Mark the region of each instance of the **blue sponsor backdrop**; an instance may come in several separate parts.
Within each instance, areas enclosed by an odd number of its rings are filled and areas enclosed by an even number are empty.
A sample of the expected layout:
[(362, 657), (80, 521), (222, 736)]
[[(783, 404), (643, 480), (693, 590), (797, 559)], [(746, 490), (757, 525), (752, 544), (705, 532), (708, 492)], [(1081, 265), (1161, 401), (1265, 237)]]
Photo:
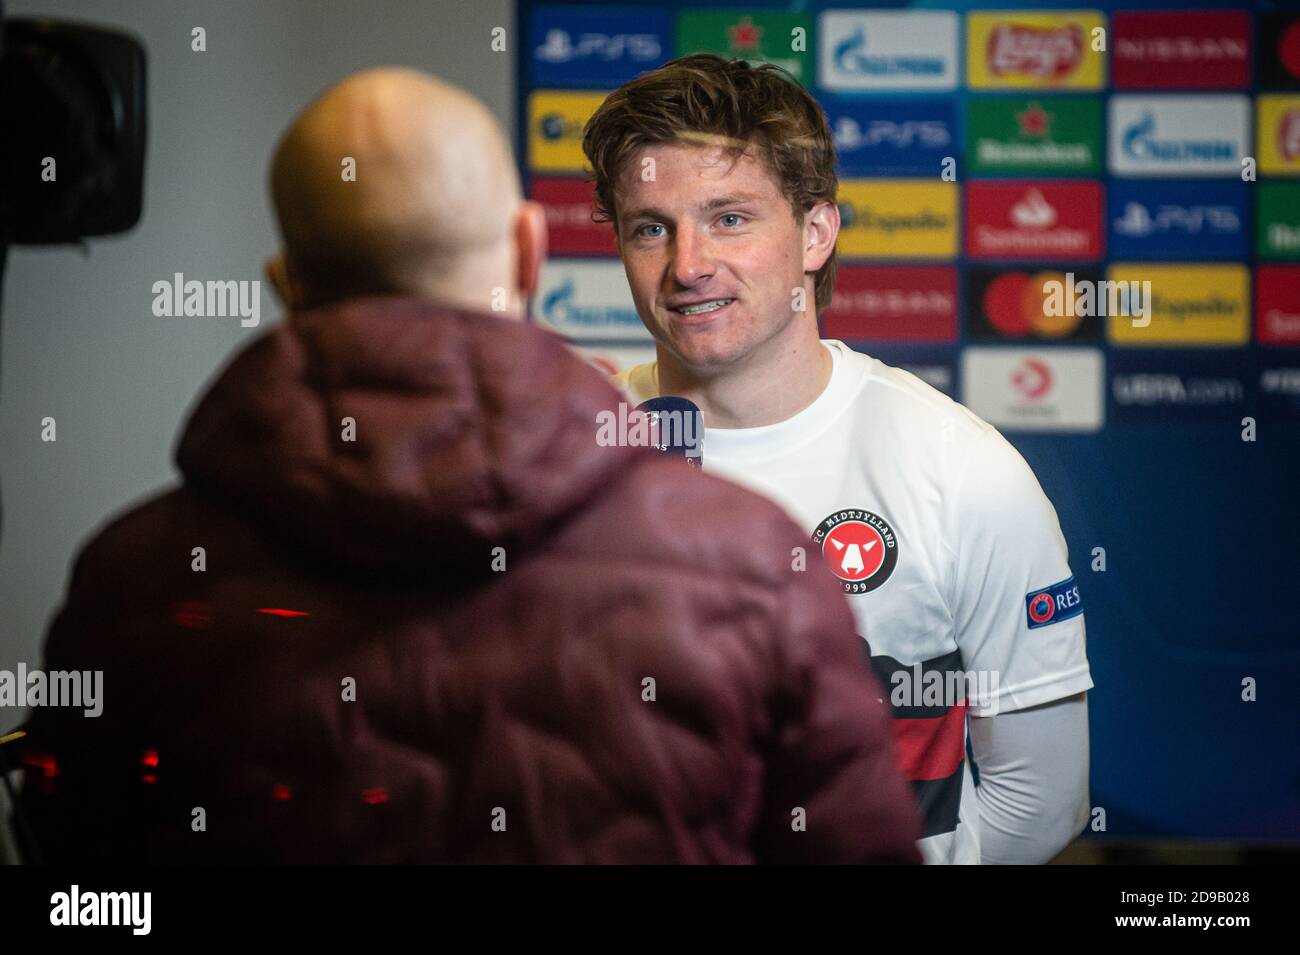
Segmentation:
[(1108, 227), (1109, 254), (1112, 259), (1185, 260), (1244, 260), (1250, 246), (1246, 209), (1250, 186), (1245, 182), (1229, 180), (1184, 181), (1113, 179), (1108, 188)]
[(823, 105), (834, 137), (842, 175), (856, 177), (882, 175), (931, 175), (940, 168), (944, 157), (954, 155), (957, 149), (955, 109), (951, 101), (927, 99), (908, 101), (863, 102), (846, 99), (829, 100)]
[[(1056, 504), (1088, 621), (1088, 652), (1096, 687), (1090, 694), (1092, 749), (1091, 802), (1106, 810), (1107, 837), (1172, 836), (1300, 841), (1300, 727), (1290, 697), (1300, 680), (1300, 634), (1293, 609), (1300, 537), (1300, 402), (1291, 390), (1300, 350), (1252, 345), (1243, 349), (1107, 349), (1107, 426), (1097, 434), (1009, 435)], [(1108, 197), (1108, 259), (1225, 260), (1254, 264), (1248, 185), (1229, 180), (1118, 180), (1102, 174)], [(900, 103), (884, 105), (870, 150), (845, 154), (846, 174), (910, 175), (933, 157), (895, 147), (908, 138), (920, 153), (937, 148), (939, 125), (961, 124), (967, 100), (982, 94), (968, 90), (963, 81), (954, 94), (899, 94)], [(607, 89), (627, 75), (633, 44), (588, 40), (581, 60), (529, 65), (529, 52), (548, 43), (564, 52), (563, 42), (528, 32), (536, 3), (519, 0), (515, 35), (529, 37), (530, 47), (518, 50), (518, 154), (523, 160), (530, 67), (557, 89)], [(815, 15), (824, 9), (865, 9), (850, 3), (630, 2), (611, 7), (587, 3), (580, 12), (616, 31), (667, 37), (664, 55), (633, 73), (673, 57), (671, 17), (681, 9), (786, 9)], [(951, 2), (870, 4), (871, 9), (991, 10), (1290, 10), (1294, 3), (1150, 0), (1134, 4), (1010, 0), (981, 5)], [(955, 377), (964, 333), (954, 347), (861, 346), (893, 364), (945, 365)], [(852, 102), (818, 93), (830, 116), (854, 116)], [(1248, 414), (1256, 420), (1257, 441), (1242, 442), (1240, 420)], [(1242, 683), (1256, 681), (1257, 701), (1242, 702)], [(1199, 413), (1188, 407), (1188, 390), (1205, 400)], [(1105, 549), (1105, 572), (1094, 570), (1098, 548)], [(1239, 408), (1229, 381), (1242, 380)], [(1100, 92), (1059, 95), (1108, 97), (1109, 88)], [(948, 127), (957, 144), (965, 131)], [(1215, 207), (1198, 214), (1187, 206)], [(958, 49), (965, 50), (964, 20)]]
[(672, 56), (672, 19), (667, 8), (605, 6), (587, 7), (547, 4), (544, 16), (531, 18), (528, 31), (531, 71), (535, 86), (560, 89), (612, 89), (638, 73), (659, 65)]

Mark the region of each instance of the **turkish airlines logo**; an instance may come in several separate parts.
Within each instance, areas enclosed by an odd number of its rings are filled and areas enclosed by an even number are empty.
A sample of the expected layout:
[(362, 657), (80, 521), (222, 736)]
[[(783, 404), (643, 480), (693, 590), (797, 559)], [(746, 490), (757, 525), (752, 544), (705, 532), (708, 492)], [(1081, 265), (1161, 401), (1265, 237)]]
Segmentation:
[(827, 565), (841, 582), (846, 593), (859, 594), (871, 592), (883, 585), (892, 574), (898, 559), (897, 537), (889, 523), (873, 512), (857, 509), (847, 509), (832, 514), (819, 524), (813, 535), (813, 541), (820, 546)]
[(990, 35), (986, 49), (987, 59), (990, 71), (995, 76), (1021, 75), (1042, 79), (1055, 79), (1066, 75), (1082, 61), (1084, 43), (1083, 30), (1078, 24), (1068, 24), (1058, 28), (1039, 28), (1010, 24), (1002, 24), (995, 28)]

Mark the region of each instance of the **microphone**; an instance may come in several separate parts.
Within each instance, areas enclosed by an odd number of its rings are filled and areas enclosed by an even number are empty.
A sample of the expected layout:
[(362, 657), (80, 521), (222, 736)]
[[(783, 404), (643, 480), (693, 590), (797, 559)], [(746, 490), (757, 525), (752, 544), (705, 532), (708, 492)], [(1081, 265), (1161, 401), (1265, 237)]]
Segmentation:
[(642, 403), (635, 409), (645, 413), (651, 418), (652, 442), (661, 452), (685, 457), (688, 464), (702, 468), (704, 431), (702, 413), (696, 404), (688, 399), (677, 396), (654, 397)]

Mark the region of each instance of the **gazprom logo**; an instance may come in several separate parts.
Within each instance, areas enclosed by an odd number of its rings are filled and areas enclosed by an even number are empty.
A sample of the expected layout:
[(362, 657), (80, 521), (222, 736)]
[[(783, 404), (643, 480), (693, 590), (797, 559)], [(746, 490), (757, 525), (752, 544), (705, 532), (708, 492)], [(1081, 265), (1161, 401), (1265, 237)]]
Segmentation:
[(640, 319), (634, 309), (605, 306), (583, 306), (574, 302), (574, 283), (572, 277), (559, 287), (553, 290), (545, 297), (542, 310), (543, 316), (548, 323), (558, 326), (583, 326), (594, 330), (611, 326), (626, 326), (641, 327)]
[(865, 29), (859, 27), (855, 33), (834, 47), (834, 61), (837, 68), (847, 73), (864, 76), (881, 77), (907, 76), (912, 77), (935, 77), (942, 76), (948, 65), (942, 57), (897, 55), (891, 56), (871, 56), (866, 53), (867, 38)]
[(957, 52), (958, 16), (952, 11), (882, 11), (826, 10), (819, 15), (818, 67), (820, 84), (831, 91), (952, 90), (957, 84)]
[(1163, 162), (1220, 161), (1236, 159), (1237, 145), (1233, 140), (1191, 137), (1164, 139), (1155, 136), (1155, 118), (1148, 112), (1141, 120), (1126, 130), (1123, 137), (1125, 154), (1137, 159), (1148, 159)]
[(1248, 98), (1236, 95), (1179, 96), (1175, 95), (1121, 95), (1110, 98), (1110, 171), (1122, 175), (1167, 175), (1173, 171), (1195, 175), (1235, 176), (1239, 171), (1240, 158), (1248, 151), (1250, 105)]

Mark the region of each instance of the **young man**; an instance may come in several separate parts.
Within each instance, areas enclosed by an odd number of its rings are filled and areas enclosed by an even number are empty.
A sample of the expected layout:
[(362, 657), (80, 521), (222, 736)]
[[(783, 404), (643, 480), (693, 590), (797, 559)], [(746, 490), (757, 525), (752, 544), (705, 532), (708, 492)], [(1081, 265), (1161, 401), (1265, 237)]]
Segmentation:
[[(928, 862), (1046, 862), (1076, 835), (1087, 821), (1088, 739), (1085, 691), (1092, 686), (1085, 650), (1084, 622), (1057, 516), (1024, 459), (994, 428), (915, 377), (818, 335), (817, 312), (831, 300), (839, 219), (833, 142), (822, 110), (809, 94), (777, 69), (702, 54), (680, 58), (610, 94), (585, 128), (584, 149), (594, 177), (597, 212), (612, 222), (636, 309), (657, 343), (657, 362), (627, 370), (617, 380), (634, 401), (672, 394), (695, 401), (704, 417), (704, 468), (761, 491), (783, 504), (802, 525), (848, 595), (871, 661), (891, 692), (900, 759), (926, 817), (922, 849)], [(981, 785), (975, 786), (965, 759), (967, 730)], [(975, 701), (959, 691), (963, 681), (983, 691)]]

